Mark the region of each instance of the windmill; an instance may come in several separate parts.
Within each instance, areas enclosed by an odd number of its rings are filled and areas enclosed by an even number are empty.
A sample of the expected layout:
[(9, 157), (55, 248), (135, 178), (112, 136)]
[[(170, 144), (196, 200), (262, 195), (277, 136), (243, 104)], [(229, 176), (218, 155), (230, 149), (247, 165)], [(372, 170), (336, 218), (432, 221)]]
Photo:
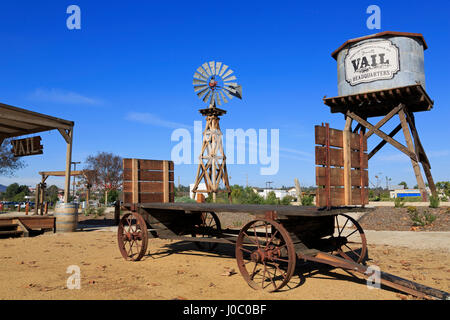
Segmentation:
[[(213, 195), (214, 203), (216, 200), (216, 195), (219, 190), (220, 181), (225, 185), (225, 190), (230, 198), (231, 192), (226, 165), (226, 158), (223, 149), (222, 138), (222, 134), (219, 123), (220, 116), (226, 114), (226, 110), (216, 107), (226, 103), (234, 97), (242, 99), (242, 90), (241, 86), (237, 84), (237, 77), (233, 75), (234, 71), (221, 62), (210, 61), (202, 64), (195, 72), (193, 82), (194, 90), (199, 98), (209, 106), (207, 108), (199, 110), (202, 115), (206, 117), (206, 125), (203, 134), (203, 141), (195, 183), (192, 191), (195, 199), (196, 194), (205, 192)], [(202, 180), (205, 182), (206, 190), (197, 190)]]

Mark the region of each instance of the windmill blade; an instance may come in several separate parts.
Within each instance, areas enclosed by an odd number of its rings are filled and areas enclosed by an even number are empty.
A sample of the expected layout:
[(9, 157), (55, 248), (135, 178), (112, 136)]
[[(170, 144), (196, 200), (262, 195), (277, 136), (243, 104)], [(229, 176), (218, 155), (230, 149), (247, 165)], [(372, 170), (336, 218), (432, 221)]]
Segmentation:
[(200, 66), (197, 70), (197, 72), (204, 76), (206, 80), (207, 78), (208, 80), (208, 76), (204, 69), (201, 67)]
[(202, 102), (206, 102), (210, 97), (212, 92), (210, 89), (207, 94), (204, 96), (202, 100), (204, 101)]
[(207, 77), (206, 77), (201, 74), (197, 72), (195, 72), (194, 77), (194, 78), (207, 81)]
[(195, 79), (194, 77), (193, 84), (194, 85), (203, 85), (207, 84), (207, 81), (203, 80)]
[(234, 75), (230, 77), (225, 79), (224, 77), (223, 81), (226, 82), (234, 80), (238, 80), (237, 79)]
[(220, 71), (219, 76), (223, 78), (222, 76), (225, 71), (228, 67), (227, 65), (223, 64), (221, 72)]
[(223, 91), (220, 91), (220, 95), (222, 99), (222, 100), (224, 103), (228, 103), (228, 101), (223, 93)]
[(222, 79), (226, 78), (231, 75), (234, 71), (230, 69), (227, 70), (229, 71), (226, 71), (224, 75), (223, 74)]
[(234, 89), (238, 86), (238, 84), (234, 82), (227, 82), (229, 83), (224, 82), (224, 86), (227, 86)]
[(209, 87), (206, 85), (202, 85), (198, 86), (194, 86), (194, 91), (197, 92), (201, 90), (205, 90), (204, 89)]
[(215, 75), (218, 75), (222, 65), (222, 62), (216, 62)]
[(210, 69), (212, 73), (212, 75), (215, 75), (216, 74), (215, 69), (215, 61), (210, 61), (209, 64)]
[(211, 76), (212, 74), (209, 68), (208, 63), (204, 62), (206, 63), (202, 64), (202, 66), (208, 75)]
[(197, 94), (200, 99), (204, 99), (203, 98), (205, 94), (208, 90), (210, 88), (206, 88), (197, 93)]
[(236, 93), (236, 91), (233, 87), (229, 86), (224, 85), (226, 86), (222, 87), (225, 88), (223, 89), (231, 93)]
[(220, 107), (222, 104), (221, 100), (220, 99), (219, 94), (216, 90), (215, 95), (215, 99), (217, 102)]
[(230, 100), (233, 98), (232, 94), (231, 96), (227, 90), (223, 90), (223, 92)]

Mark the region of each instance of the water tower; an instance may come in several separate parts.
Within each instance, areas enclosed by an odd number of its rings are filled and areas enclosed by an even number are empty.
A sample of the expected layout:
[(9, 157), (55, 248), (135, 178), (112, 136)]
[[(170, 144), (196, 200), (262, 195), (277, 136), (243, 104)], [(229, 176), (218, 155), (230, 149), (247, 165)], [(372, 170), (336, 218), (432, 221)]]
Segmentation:
[[(427, 194), (420, 167), (421, 163), (432, 194), (436, 195), (436, 189), (431, 173), (431, 167), (424, 149), (420, 141), (415, 122), (415, 112), (430, 111), (434, 102), (430, 98), (425, 89), (424, 60), (424, 51), (428, 47), (422, 35), (423, 34), (388, 31), (353, 39), (347, 41), (331, 54), (337, 62), (338, 80), (338, 96), (324, 99), (324, 103), (329, 106), (332, 113), (342, 113), (346, 119), (345, 130), (355, 132), (361, 130), (367, 139), (375, 134), (383, 140), (367, 155), (370, 160), (387, 142), (410, 158), (423, 200), (427, 201)], [(400, 123), (389, 133), (381, 131), (382, 126), (397, 115)], [(401, 130), (404, 134), (406, 146), (393, 138)], [(375, 124), (370, 123), (370, 118), (383, 117)], [(352, 127), (353, 120), (357, 125)]]

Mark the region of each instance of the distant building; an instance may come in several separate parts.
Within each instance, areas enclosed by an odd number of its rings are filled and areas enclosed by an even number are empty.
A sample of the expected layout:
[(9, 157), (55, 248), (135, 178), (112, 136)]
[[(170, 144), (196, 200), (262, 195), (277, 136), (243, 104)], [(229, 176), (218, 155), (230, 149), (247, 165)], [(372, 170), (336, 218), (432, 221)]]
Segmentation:
[(255, 193), (256, 192), (265, 199), (267, 199), (267, 197), (270, 192), (274, 192), (276, 197), (281, 200), (283, 198), (288, 195), (290, 195), (288, 191), (288, 190), (277, 189), (265, 188), (254, 188)]
[[(420, 197), (421, 195), (421, 193), (419, 189), (398, 189), (390, 191), (390, 197), (393, 198), (399, 198), (416, 197)], [(428, 194), (431, 194), (430, 189), (428, 188), (426, 188)]]
[[(192, 199), (194, 199), (194, 193), (192, 191), (195, 185), (194, 182), (192, 185), (191, 183), (189, 187), (190, 197)], [(206, 184), (204, 183), (200, 183), (198, 186), (197, 190), (206, 190)], [(197, 194), (201, 193), (202, 194), (206, 197), (204, 198), (208, 197), (208, 193), (206, 192), (198, 192)]]

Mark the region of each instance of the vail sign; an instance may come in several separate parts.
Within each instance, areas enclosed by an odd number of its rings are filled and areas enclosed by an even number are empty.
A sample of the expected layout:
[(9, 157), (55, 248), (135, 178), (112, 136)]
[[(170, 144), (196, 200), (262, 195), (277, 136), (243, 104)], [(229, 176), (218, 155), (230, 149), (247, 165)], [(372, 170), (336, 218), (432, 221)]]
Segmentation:
[(26, 139), (13, 140), (11, 141), (12, 147), (12, 151), (15, 157), (27, 156), (31, 155), (42, 154), (43, 152), (43, 146), (40, 144), (41, 138), (40, 136), (33, 136), (35, 137), (25, 138)]
[(353, 47), (349, 49), (344, 59), (346, 81), (352, 86), (361, 83), (365, 83), (380, 80), (392, 79), (400, 69), (399, 52), (397, 47), (388, 40), (377, 40), (364, 43)]

